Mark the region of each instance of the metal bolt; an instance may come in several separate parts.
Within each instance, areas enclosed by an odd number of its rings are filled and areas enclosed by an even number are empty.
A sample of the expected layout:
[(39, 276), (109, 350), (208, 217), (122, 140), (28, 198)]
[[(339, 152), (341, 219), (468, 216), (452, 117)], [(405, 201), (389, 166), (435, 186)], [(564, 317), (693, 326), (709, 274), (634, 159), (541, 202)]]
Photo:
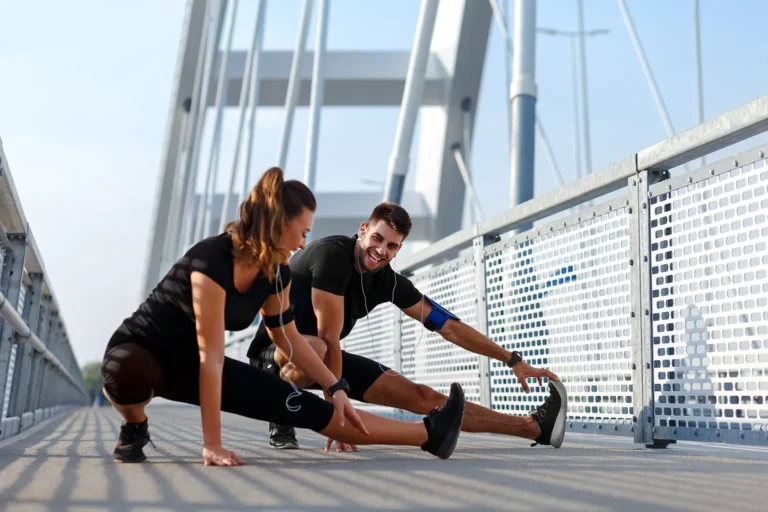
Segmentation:
[(636, 364), (633, 363), (632, 365), (632, 369), (635, 370), (636, 370)]
[(597, 216), (597, 212), (595, 211), (592, 212), (593, 217)]
[(635, 313), (633, 312), (630, 313), (631, 318), (634, 318), (635, 317)]
[(648, 197), (651, 198), (653, 197), (653, 194), (650, 190), (648, 193)]
[(614, 426), (614, 431), (618, 431), (618, 426)]
[(632, 266), (634, 265), (634, 262), (631, 258), (629, 261), (629, 265)]
[(710, 173), (713, 177), (715, 175), (715, 171), (714, 169), (710, 169)]
[[(739, 165), (737, 160), (734, 160), (733, 162), (733, 166), (735, 167), (739, 167), (737, 166)], [(743, 437), (743, 432), (742, 435)]]
[(644, 262), (648, 262), (648, 257), (646, 254), (644, 257), (643, 255), (643, 260)]
[(635, 180), (633, 180), (632, 184), (636, 187), (637, 185), (637, 181)]
[(638, 420), (637, 416), (633, 416), (632, 420), (634, 421), (632, 422), (637, 422)]
[(633, 211), (631, 207), (629, 209), (628, 207), (628, 212), (630, 215)]
[(761, 158), (765, 157), (764, 156), (764, 152), (763, 151), (759, 151), (758, 153), (758, 157)]
[(645, 209), (647, 209), (647, 203), (645, 202), (642, 203), (642, 208)]
[(693, 177), (689, 177), (688, 180), (689, 184), (692, 183), (693, 183)]
[(647, 308), (645, 311), (645, 315), (647, 316), (651, 313), (650, 312)]
[(640, 183), (642, 183), (643, 179), (642, 181), (642, 178), (639, 178), (638, 181)]
[(651, 367), (650, 362), (647, 362), (646, 365), (646, 369), (650, 369)]
[(672, 191), (672, 185), (668, 185), (668, 190), (671, 191)]

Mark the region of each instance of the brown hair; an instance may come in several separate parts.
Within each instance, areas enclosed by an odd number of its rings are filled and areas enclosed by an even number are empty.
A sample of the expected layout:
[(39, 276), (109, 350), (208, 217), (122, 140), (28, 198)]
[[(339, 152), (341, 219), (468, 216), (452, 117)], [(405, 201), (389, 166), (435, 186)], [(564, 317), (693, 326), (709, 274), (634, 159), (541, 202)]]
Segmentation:
[(274, 277), (277, 265), (285, 263), (290, 255), (288, 249), (281, 248), (279, 244), (284, 224), (301, 214), (305, 207), (313, 212), (317, 209), (314, 195), (306, 185), (296, 180), (284, 181), (282, 168), (273, 167), (265, 172), (248, 196), (239, 207), (239, 218), (227, 225), (225, 231), (231, 234), (235, 259), (256, 265), (261, 273), (266, 274), (271, 281)]
[(399, 234), (403, 236), (404, 239), (408, 237), (412, 228), (412, 221), (407, 211), (399, 205), (391, 202), (384, 202), (376, 206), (368, 219), (368, 224), (383, 220), (393, 229)]

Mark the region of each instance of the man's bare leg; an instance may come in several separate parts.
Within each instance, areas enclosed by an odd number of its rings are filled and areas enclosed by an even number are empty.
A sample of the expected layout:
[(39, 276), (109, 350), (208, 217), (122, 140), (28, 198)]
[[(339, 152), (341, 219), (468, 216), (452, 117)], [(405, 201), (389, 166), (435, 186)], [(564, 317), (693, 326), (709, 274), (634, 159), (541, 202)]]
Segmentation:
[[(432, 409), (445, 403), (447, 397), (427, 386), (414, 383), (402, 375), (393, 376), (388, 374), (382, 374), (364, 394), (364, 400), (368, 403), (402, 409), (417, 414), (426, 414)], [(533, 440), (539, 436), (541, 430), (531, 416), (522, 417), (506, 415), (466, 401), (465, 414), (461, 431), (505, 434)]]

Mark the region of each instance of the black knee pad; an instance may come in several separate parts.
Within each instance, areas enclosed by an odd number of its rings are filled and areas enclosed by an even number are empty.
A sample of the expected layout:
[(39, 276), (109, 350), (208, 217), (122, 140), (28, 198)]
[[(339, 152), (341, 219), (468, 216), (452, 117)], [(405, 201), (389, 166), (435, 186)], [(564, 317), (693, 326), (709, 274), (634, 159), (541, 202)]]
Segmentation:
[(101, 369), (104, 387), (112, 401), (119, 405), (131, 405), (144, 403), (149, 400), (160, 386), (161, 380), (161, 368), (154, 356), (144, 348), (135, 343), (125, 343), (113, 347), (106, 352)]

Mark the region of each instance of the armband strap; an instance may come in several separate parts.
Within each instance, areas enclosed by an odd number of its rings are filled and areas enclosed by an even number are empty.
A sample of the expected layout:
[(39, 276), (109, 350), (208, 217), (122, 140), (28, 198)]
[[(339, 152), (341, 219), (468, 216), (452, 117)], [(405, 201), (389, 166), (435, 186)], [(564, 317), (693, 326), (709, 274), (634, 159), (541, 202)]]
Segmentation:
[(458, 317), (453, 314), (425, 295), (424, 297), (432, 306), (432, 310), (424, 321), (424, 326), (429, 330), (433, 332), (442, 329), (446, 322), (450, 319), (461, 321)]
[[(281, 327), (281, 323), (280, 314), (277, 315), (265, 316), (262, 319), (263, 323), (269, 328), (277, 328)], [(294, 320), (294, 317), (291, 309), (290, 308), (282, 313), (282, 326), (286, 325), (290, 323)]]

